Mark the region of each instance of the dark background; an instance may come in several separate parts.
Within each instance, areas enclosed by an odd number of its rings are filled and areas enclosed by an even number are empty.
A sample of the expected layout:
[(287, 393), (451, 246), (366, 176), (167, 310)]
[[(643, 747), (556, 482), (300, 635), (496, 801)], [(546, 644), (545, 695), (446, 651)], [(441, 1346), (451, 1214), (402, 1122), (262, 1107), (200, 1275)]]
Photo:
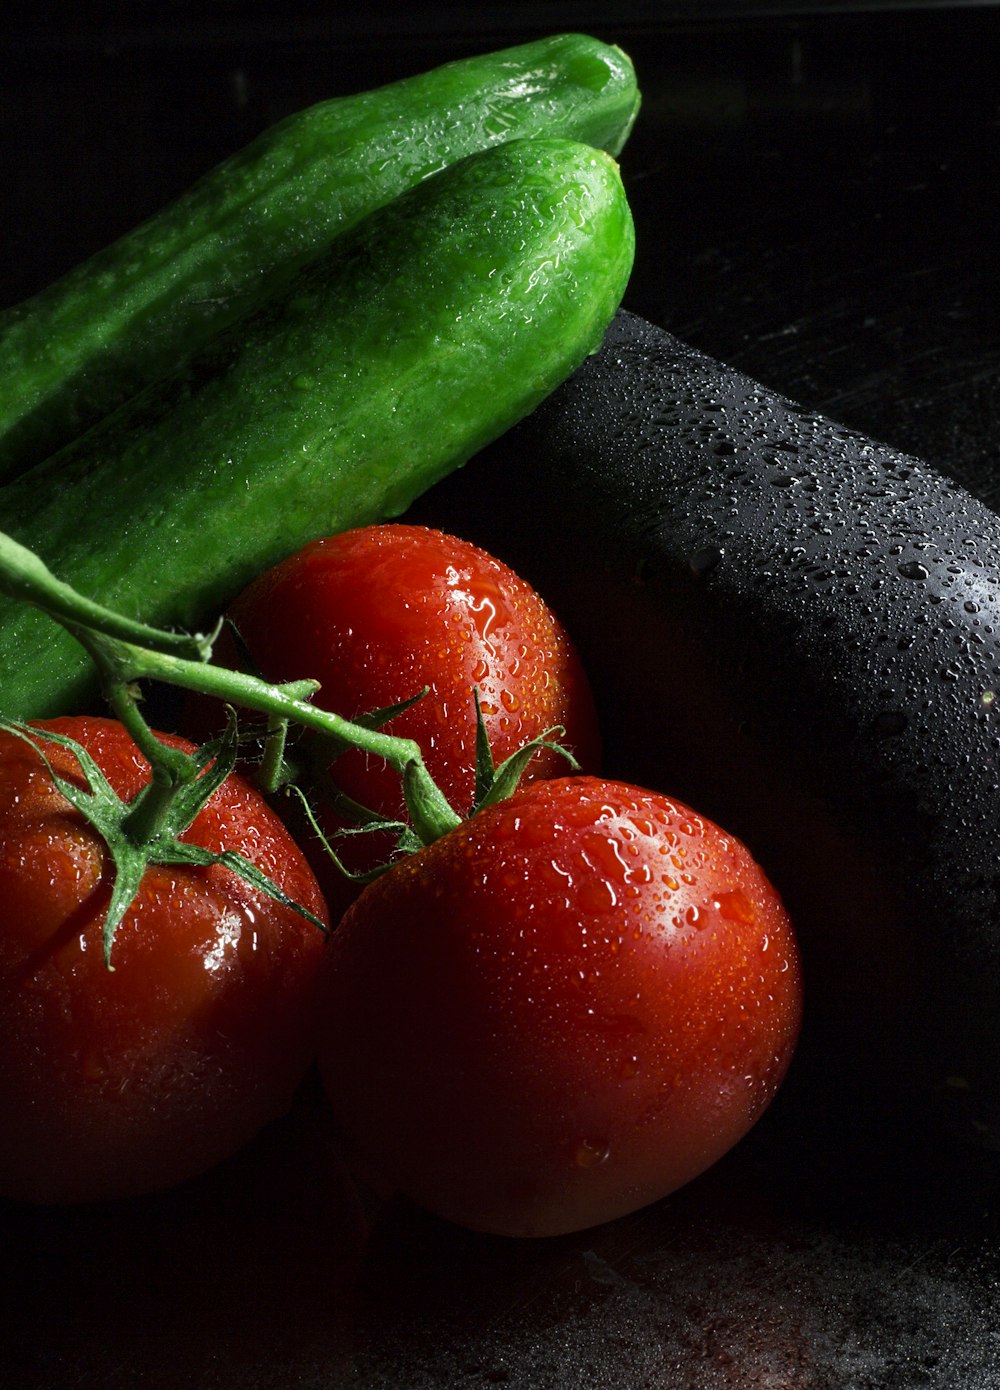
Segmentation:
[[(988, 5), (594, 4), (416, 5), (54, 4), (8, 11), (0, 47), (0, 143), (4, 215), (0, 229), (0, 303), (21, 299), (140, 219), (285, 112), (470, 53), (561, 30), (584, 29), (625, 46), (637, 65), (645, 107), (621, 162), (637, 223), (639, 255), (626, 305), (803, 404), (937, 464), (993, 505), (1000, 505), (1000, 315), (996, 225), (1000, 98), (1000, 7)], [(525, 1245), (463, 1234), (398, 1204), (362, 1210), (330, 1156), (314, 1098), (230, 1165), (167, 1196), (103, 1210), (55, 1213), (0, 1204), (0, 1271), (10, 1286), (0, 1306), (0, 1383), (23, 1390), (157, 1386), (414, 1390), (502, 1385), (524, 1390), (907, 1390), (1000, 1387), (1000, 1157), (984, 1148), (945, 1150), (915, 1128), (905, 1148), (876, 1129), (817, 1137), (799, 1125), (794, 1080), (755, 1133), (714, 1170), (669, 1201), (599, 1231)]]

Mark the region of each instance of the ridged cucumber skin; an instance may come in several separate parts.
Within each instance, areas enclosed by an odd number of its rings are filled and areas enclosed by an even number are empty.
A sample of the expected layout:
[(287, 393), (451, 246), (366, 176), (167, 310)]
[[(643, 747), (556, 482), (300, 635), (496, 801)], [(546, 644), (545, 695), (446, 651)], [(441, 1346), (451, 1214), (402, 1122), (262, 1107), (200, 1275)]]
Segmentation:
[(413, 515), (465, 533), (519, 567), (557, 609), (581, 651), (603, 712), (607, 771), (679, 796), (747, 841), (783, 895), (805, 951), (807, 1004), (799, 1074), (813, 1076), (833, 1126), (844, 1121), (835, 1096), (854, 1114), (921, 1108), (923, 1137), (932, 1114), (971, 1139), (1000, 1140), (1000, 517), (930, 466), (807, 411), (623, 309), (595, 354), (529, 418), (421, 501)]
[(622, 51), (584, 35), (568, 34), (461, 60), (372, 91), (329, 100), (288, 117), (207, 175), (178, 200), (29, 300), (0, 315), (0, 480), (44, 459), (147, 384), (177, 368), (182, 358), (278, 289), (298, 266), (323, 250), (333, 237), (429, 174), (477, 150), (513, 138), (543, 136), (575, 139), (618, 155), (635, 118), (639, 100), (633, 66)]
[[(610, 156), (575, 142), (537, 139), (506, 143), (450, 166), (375, 213), (299, 273), (289, 290), (190, 360), (183, 372), (143, 393), (62, 452), (0, 489), (0, 527), (40, 554), (55, 572), (87, 595), (154, 624), (194, 628), (210, 617), (252, 577), (313, 537), (399, 513), (422, 491), (532, 409), (595, 349), (624, 292), (633, 259), (635, 233), (617, 165)], [(36, 718), (79, 707), (93, 692), (91, 669), (78, 643), (38, 611), (5, 599), (0, 604), (0, 708), (7, 717)]]

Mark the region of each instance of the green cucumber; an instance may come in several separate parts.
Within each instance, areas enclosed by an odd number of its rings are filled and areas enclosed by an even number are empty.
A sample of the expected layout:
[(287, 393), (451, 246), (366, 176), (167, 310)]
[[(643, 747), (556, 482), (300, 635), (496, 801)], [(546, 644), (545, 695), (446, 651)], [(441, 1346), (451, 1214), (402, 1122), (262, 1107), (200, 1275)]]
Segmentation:
[(184, 357), (280, 288), (296, 268), (326, 248), (332, 238), (431, 173), (479, 149), (515, 138), (541, 136), (575, 139), (618, 154), (636, 116), (638, 97), (632, 64), (619, 49), (571, 33), (456, 62), (373, 91), (329, 100), (286, 118), (206, 176), (178, 200), (32, 298), (0, 314), (0, 480), (7, 479), (55, 451), (149, 383), (173, 371)]
[[(168, 380), (155, 384), (58, 454), (0, 489), (0, 527), (40, 555), (56, 573), (88, 596), (159, 626), (197, 627), (257, 573), (313, 537), (400, 513), (415, 496), (531, 410), (597, 347), (627, 286), (635, 236), (617, 165), (609, 155), (579, 143), (538, 138), (501, 144), (450, 166), (376, 212), (300, 271), (284, 293), (222, 335)], [(94, 695), (90, 663), (72, 637), (36, 610), (0, 599), (0, 708), (6, 717), (33, 718), (69, 711)]]

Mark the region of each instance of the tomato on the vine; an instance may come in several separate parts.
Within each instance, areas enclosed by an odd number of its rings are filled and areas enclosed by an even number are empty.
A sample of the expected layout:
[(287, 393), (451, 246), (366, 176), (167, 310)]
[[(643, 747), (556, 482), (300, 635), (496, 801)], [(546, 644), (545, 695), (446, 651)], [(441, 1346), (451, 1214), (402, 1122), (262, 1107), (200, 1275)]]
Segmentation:
[[(13, 733), (0, 732), (0, 1096), (0, 1195), (42, 1202), (78, 1202), (144, 1193), (192, 1177), (229, 1155), (285, 1110), (314, 1053), (315, 992), (326, 939), (319, 927), (226, 867), (149, 865), (115, 936), (109, 970), (102, 951), (102, 926), (113, 879), (107, 845), (58, 790), (38, 752)], [(235, 775), (224, 781), (182, 837), (207, 849), (238, 851), (322, 922), (326, 911), (314, 877), (282, 823), (251, 787)], [(87, 750), (121, 799), (129, 802), (149, 779), (149, 768), (122, 725), (108, 719), (82, 717), (45, 721), (35, 727), (69, 736)], [(82, 787), (80, 767), (71, 751), (42, 742), (52, 769)], [(164, 735), (164, 743), (190, 748)]]
[(623, 784), (584, 776), (535, 782), (422, 850), (364, 889), (331, 938), (324, 973), (319, 1056), (323, 1079), (347, 1145), (363, 1170), (439, 1215), (473, 1228), (509, 1235), (558, 1234), (604, 1222), (662, 1197), (705, 1170), (747, 1132), (770, 1102), (789, 1065), (801, 1021), (801, 978), (795, 938), (780, 899), (743, 845), (679, 802)]
[[(471, 543), (426, 527), (392, 523), (360, 528), (311, 543), (258, 578), (232, 603), (229, 614), (255, 665), (267, 679), (278, 682), (313, 677), (321, 683), (314, 702), (349, 718), (390, 707), (427, 689), (427, 695), (386, 724), (386, 732), (416, 740), (433, 779), (459, 814), (469, 812), (475, 787), (476, 729), (474, 690), (478, 693), (495, 763), (555, 725), (565, 728), (560, 741), (587, 771), (595, 771), (599, 756), (597, 720), (591, 693), (578, 656), (561, 624), (540, 596), (509, 567)], [(399, 777), (384, 764), (353, 749), (337, 758), (332, 770), (337, 786), (361, 804), (387, 816), (401, 816), (403, 805)], [(532, 759), (525, 780), (562, 773), (567, 765), (554, 750), (543, 750)]]

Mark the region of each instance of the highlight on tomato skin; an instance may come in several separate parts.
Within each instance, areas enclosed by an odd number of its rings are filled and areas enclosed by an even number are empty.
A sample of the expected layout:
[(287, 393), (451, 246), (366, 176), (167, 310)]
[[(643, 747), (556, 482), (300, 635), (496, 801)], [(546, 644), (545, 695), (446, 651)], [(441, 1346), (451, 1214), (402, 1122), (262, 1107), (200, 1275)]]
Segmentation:
[[(496, 764), (554, 725), (566, 729), (560, 739), (586, 771), (597, 771), (600, 755), (598, 721), (589, 684), (571, 639), (542, 597), (500, 560), (469, 542), (428, 527), (388, 523), (359, 528), (311, 543), (253, 581), (228, 611), (256, 667), (271, 681), (317, 678), (316, 704), (350, 718), (395, 705), (427, 688), (427, 695), (386, 725), (387, 732), (416, 740), (433, 779), (459, 814), (468, 814), (474, 796), (476, 725), (473, 689), (477, 689)], [(337, 784), (355, 800), (390, 817), (404, 812), (399, 777), (380, 761), (351, 750), (337, 759), (332, 770)], [(568, 765), (555, 751), (543, 749), (529, 764), (526, 780), (565, 773)], [(313, 859), (332, 908), (346, 891)]]
[[(10, 733), (0, 735), (0, 1148), (0, 1195), (40, 1203), (75, 1203), (122, 1199), (174, 1185), (226, 1159), (286, 1110), (314, 1055), (316, 989), (326, 941), (323, 930), (226, 868), (150, 864), (114, 939), (110, 971), (102, 952), (102, 926), (112, 880), (107, 847), (58, 791), (36, 750)], [(283, 824), (248, 783), (232, 775), (200, 811), (184, 837), (213, 850), (234, 849), (244, 854), (295, 900), (324, 920), (327, 913), (314, 877)], [(46, 721), (40, 726), (75, 738), (94, 758), (117, 793), (126, 801), (137, 793), (150, 772), (128, 733), (114, 720), (86, 716)], [(57, 773), (78, 780), (74, 755), (50, 743), (45, 750)], [(164, 742), (191, 750), (182, 740), (163, 735)]]
[(802, 979), (793, 928), (777, 894), (742, 844), (677, 801), (620, 783), (577, 776), (534, 783), (413, 856), (370, 885), (344, 916), (329, 944), (321, 997), (320, 1069), (335, 1116), (361, 1173), (461, 1226), (509, 1236), (549, 1236), (600, 1224), (664, 1197), (708, 1168), (747, 1133), (773, 1098), (790, 1064), (802, 1019)]

